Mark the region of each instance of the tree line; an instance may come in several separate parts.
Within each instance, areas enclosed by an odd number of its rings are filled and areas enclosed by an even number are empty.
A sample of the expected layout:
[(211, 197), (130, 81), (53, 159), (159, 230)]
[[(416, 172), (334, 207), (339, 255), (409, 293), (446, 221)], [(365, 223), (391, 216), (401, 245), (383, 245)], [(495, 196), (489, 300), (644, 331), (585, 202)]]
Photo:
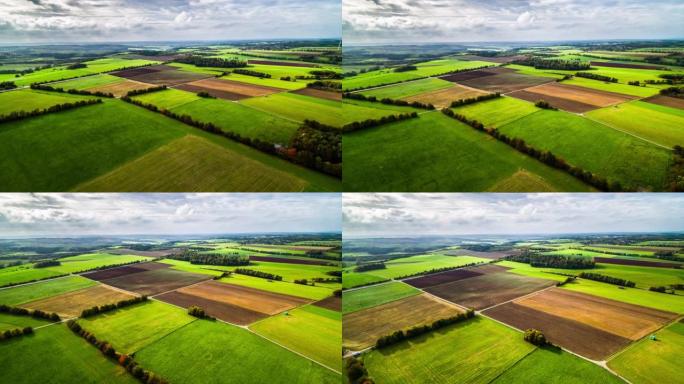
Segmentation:
[(540, 100), (535, 103), (535, 106), (542, 109), (553, 110), (557, 110), (559, 109), (555, 107), (551, 105), (551, 104), (544, 100)]
[(415, 326), (406, 330), (399, 330), (392, 333), (392, 334), (380, 337), (377, 341), (375, 347), (379, 349), (395, 344), (399, 342), (419, 336), (439, 329), (455, 323), (461, 322), (474, 317), (474, 312), (471, 308), (466, 311), (458, 314), (454, 316), (437, 320), (430, 324), (419, 326)]
[(684, 87), (668, 87), (670, 88), (662, 89), (660, 90), (660, 94), (663, 95), (678, 98), (684, 98)]
[(56, 322), (61, 320), (60, 316), (56, 313), (50, 313), (39, 310), (30, 310), (25, 308), (9, 306), (8, 305), (0, 304), (0, 313), (5, 313), (18, 316), (29, 316), (38, 319), (43, 319), (52, 321)]
[(386, 266), (384, 262), (371, 262), (373, 263), (368, 263), (358, 264), (354, 269), (355, 272), (363, 272), (372, 270), (385, 269), (386, 269)]
[(61, 262), (57, 260), (43, 260), (45, 261), (40, 261), (35, 263), (32, 268), (43, 268), (55, 266), (60, 266)]
[(594, 273), (583, 272), (579, 274), (580, 278), (602, 282), (620, 286), (629, 287), (635, 287), (635, 282), (630, 281), (620, 278)]
[(307, 88), (310, 88), (325, 90), (329, 90), (337, 92), (341, 91), (342, 87), (342, 83), (338, 81), (324, 80), (317, 80), (306, 84)]
[(102, 340), (98, 340), (96, 336), (82, 327), (74, 320), (72, 319), (67, 321), (67, 327), (73, 332), (87, 341), (94, 346), (106, 357), (113, 360), (126, 369), (126, 371), (143, 384), (169, 384), (168, 381), (159, 375), (140, 367), (138, 363), (134, 361), (133, 357), (117, 352), (110, 342)]
[(109, 312), (113, 310), (122, 308), (143, 302), (148, 300), (147, 296), (142, 296), (133, 298), (119, 301), (115, 303), (110, 304), (106, 304), (85, 309), (82, 311), (80, 317), (85, 318), (94, 316), (103, 313)]
[(87, 66), (87, 64), (79, 62), (80, 63), (75, 63), (70, 65), (65, 68), (67, 69), (77, 69), (86, 68)]
[[(84, 74), (76, 76), (66, 77), (58, 79), (54, 79), (43, 81), (35, 82), (30, 85), (36, 84), (36, 85), (56, 82), (80, 78), (85, 77), (93, 76), (93, 73), (86, 73), (88, 74)], [(125, 70), (157, 65), (157, 64), (148, 63), (150, 64), (145, 64), (137, 66), (123, 67), (121, 67), (111, 71), (106, 71), (108, 72), (121, 71)]]
[(14, 82), (10, 81), (2, 81), (4, 82), (0, 82), (0, 90), (8, 90), (12, 89), (17, 88), (16, 84)]
[(47, 85), (40, 84), (36, 83), (30, 85), (31, 89), (47, 91), (52, 92), (65, 93), (79, 95), (93, 96), (100, 97), (110, 98), (114, 98), (114, 95), (111, 93), (106, 93), (98, 91), (94, 92), (83, 90), (71, 89), (65, 90), (64, 88), (58, 87), (57, 88)]
[(91, 99), (89, 100), (82, 100), (74, 102), (54, 105), (50, 107), (41, 109), (36, 109), (32, 111), (14, 111), (4, 115), (0, 115), (0, 123), (4, 123), (23, 119), (47, 114), (51, 113), (60, 112), (77, 108), (90, 105), (103, 103), (101, 99)]
[(600, 81), (616, 83), (619, 82), (617, 78), (601, 75), (585, 72), (578, 72), (574, 74), (576, 76), (591, 79)]
[(212, 265), (229, 266), (242, 266), (249, 265), (249, 256), (237, 254), (225, 254), (203, 253), (185, 249), (182, 253), (169, 255), (168, 258), (178, 260), (190, 262), (192, 264)]
[(132, 97), (149, 93), (162, 91), (167, 89), (167, 85), (160, 85), (162, 86), (148, 87), (150, 88), (140, 89), (135, 89), (127, 92), (126, 97)]
[(282, 276), (277, 275), (261, 271), (243, 268), (236, 268), (233, 273), (240, 274), (255, 277), (271, 280), (278, 281), (282, 281)]
[(668, 83), (673, 85), (678, 84), (684, 82), (684, 74), (660, 74), (659, 77), (661, 78), (669, 81)]
[(588, 70), (592, 68), (589, 63), (584, 62), (577, 60), (573, 60), (545, 59), (537, 57), (526, 57), (528, 58), (513, 61), (514, 64), (534, 67), (536, 69), (544, 69), (567, 70)]
[(416, 112), (409, 112), (411, 113), (406, 113), (383, 116), (378, 119), (369, 119), (362, 121), (357, 121), (347, 124), (342, 127), (342, 131), (345, 133), (353, 132), (356, 131), (375, 127), (400, 121), (406, 120), (419, 117)]
[(423, 103), (416, 101), (410, 102), (403, 100), (387, 98), (383, 98), (379, 100), (374, 96), (366, 96), (360, 93), (343, 92), (343, 98), (372, 102), (379, 102), (383, 104), (390, 105), (405, 106), (429, 110), (434, 110), (435, 108), (433, 104), (427, 103)]
[(339, 73), (335, 71), (331, 70), (312, 70), (308, 72), (315, 77), (315, 79), (319, 80), (328, 79), (337, 80), (341, 80), (343, 76)]
[(506, 260), (528, 264), (534, 267), (545, 267), (565, 269), (591, 269), (595, 267), (595, 263), (594, 260), (588, 257), (581, 257), (566, 255), (544, 255), (533, 253), (525, 252), (518, 255), (510, 255), (503, 258)]
[(194, 65), (198, 67), (205, 67), (228, 68), (242, 68), (247, 67), (247, 62), (242, 60), (234, 59), (228, 59), (212, 57), (207, 57), (196, 55), (190, 55), (177, 58), (173, 61), (180, 63)]
[(501, 94), (498, 92), (489, 94), (477, 96), (477, 97), (461, 99), (453, 101), (449, 107), (454, 108), (483, 101), (494, 99), (501, 97)]
[(610, 182), (605, 178), (591, 172), (569, 164), (565, 160), (549, 151), (542, 151), (527, 145), (523, 139), (517, 138), (511, 138), (494, 128), (487, 128), (480, 122), (473, 119), (469, 119), (463, 115), (458, 114), (447, 108), (441, 110), (446, 115), (460, 121), (472, 127), (489, 135), (523, 153), (540, 161), (550, 166), (564, 171), (590, 185), (595, 187), (600, 190), (617, 192), (626, 191), (631, 191), (631, 189), (622, 186), (617, 180)]
[(253, 77), (264, 78), (271, 78), (271, 75), (266, 73), (252, 70), (242, 69), (236, 69), (232, 71), (235, 73)]
[(200, 319), (215, 320), (215, 318), (206, 313), (204, 309), (198, 306), (190, 306), (187, 311), (188, 314), (192, 316)]
[(667, 190), (674, 192), (684, 192), (684, 148), (678, 144), (673, 147), (673, 157), (672, 161), (668, 170), (668, 183)]
[(4, 332), (0, 333), (0, 341), (1, 341), (21, 336), (33, 334), (33, 328), (29, 326), (23, 328), (18, 328), (10, 330), (5, 330)]

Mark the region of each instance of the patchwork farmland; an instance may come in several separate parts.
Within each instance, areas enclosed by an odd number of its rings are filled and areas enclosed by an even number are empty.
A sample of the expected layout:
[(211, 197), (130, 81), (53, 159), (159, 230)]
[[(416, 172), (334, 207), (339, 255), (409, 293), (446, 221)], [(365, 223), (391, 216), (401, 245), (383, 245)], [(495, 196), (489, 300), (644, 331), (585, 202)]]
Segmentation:
[[(0, 269), (0, 281), (7, 282), (0, 290), (0, 333), (31, 327), (32, 332), (10, 340), (0, 340), (0, 362), (7, 367), (19, 352), (23, 357), (20, 365), (32, 366), (31, 374), (15, 376), (14, 369), (0, 373), (0, 380), (21, 383), (57, 380), (69, 381), (64, 377), (87, 377), (84, 381), (137, 383), (136, 366), (159, 383), (207, 383), (222, 377), (245, 383), (340, 383), (342, 368), (340, 350), (342, 333), (340, 251), (340, 234), (267, 235), (179, 239), (177, 235), (157, 240), (136, 239), (133, 245), (126, 240), (104, 241), (75, 238), (76, 248), (92, 249), (87, 253), (74, 256), (60, 239), (0, 240), (0, 256), (13, 255), (15, 266)], [(109, 346), (113, 352), (106, 352), (99, 346), (91, 346), (93, 337)]]
[[(26, 62), (26, 69), (1, 71), (0, 82), (5, 84), (0, 92), (0, 190), (9, 192), (70, 191), (119, 192), (259, 191), (292, 192), (341, 190), (341, 130), (339, 41), (314, 40), (303, 42), (255, 42), (186, 48), (173, 43), (164, 50), (119, 45), (115, 53), (96, 44), (84, 46), (85, 54), (72, 52), (70, 47), (52, 47), (54, 55), (62, 55), (61, 59), (17, 54), (0, 60), (0, 66)], [(277, 60), (266, 59), (270, 53), (287, 56)]]
[[(642, 43), (615, 44), (615, 55), (605, 55), (612, 42), (585, 46), (555, 46), (522, 44), (518, 47), (490, 45), (466, 48), (456, 45), (447, 50), (441, 45), (383, 46), (354, 46), (344, 50), (343, 116), (354, 116), (343, 136), (347, 164), (344, 170), (344, 191), (433, 192), (437, 191), (494, 192), (683, 191), (681, 164), (684, 160), (684, 114), (682, 92), (684, 73), (681, 49), (653, 56), (633, 55)], [(415, 59), (412, 52), (434, 58), (426, 61)], [(407, 59), (396, 59), (395, 51), (403, 51)], [(658, 42), (653, 42), (649, 52), (659, 52)], [(648, 57), (660, 63), (655, 65), (645, 61)], [(394, 119), (379, 119), (393, 113)], [(366, 108), (365, 112), (354, 111), (360, 106)], [(487, 53), (474, 56), (473, 51)]]
[[(674, 240), (644, 242), (642, 235), (605, 236), (585, 235), (579, 238), (492, 239), (442, 240), (426, 237), (345, 240), (343, 279), (343, 342), (347, 373), (371, 378), (377, 383), (423, 383), (427, 381), (445, 383), (573, 382), (648, 383), (675, 381), (684, 373), (670, 354), (682, 346), (678, 333), (684, 311), (684, 271), (684, 249)], [(413, 266), (416, 275), (391, 277), (393, 267), (402, 262)], [(545, 336), (546, 346), (529, 342), (523, 337), (527, 330), (537, 330)], [(444, 263), (442, 257), (460, 258), (464, 257), (479, 258), (479, 262), (461, 265)], [(403, 250), (420, 248), (433, 257), (424, 259)], [(649, 370), (659, 371), (651, 377)]]

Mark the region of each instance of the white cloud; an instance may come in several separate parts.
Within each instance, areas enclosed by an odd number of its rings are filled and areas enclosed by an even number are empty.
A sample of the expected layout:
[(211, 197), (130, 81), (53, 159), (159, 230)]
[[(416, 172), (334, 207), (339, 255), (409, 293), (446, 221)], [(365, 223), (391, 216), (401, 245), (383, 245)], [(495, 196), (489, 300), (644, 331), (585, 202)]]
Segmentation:
[(174, 18), (174, 22), (177, 23), (187, 23), (193, 20), (192, 16), (190, 16), (190, 14), (184, 11), (182, 11)]

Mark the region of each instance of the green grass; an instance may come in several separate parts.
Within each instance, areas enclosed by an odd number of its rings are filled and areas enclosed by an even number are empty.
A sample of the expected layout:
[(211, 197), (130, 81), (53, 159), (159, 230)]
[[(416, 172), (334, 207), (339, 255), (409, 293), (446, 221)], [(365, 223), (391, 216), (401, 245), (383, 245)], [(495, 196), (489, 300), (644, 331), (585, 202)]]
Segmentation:
[(69, 292), (97, 285), (97, 282), (78, 276), (71, 276), (29, 285), (0, 290), (0, 304), (4, 304), (14, 306), (20, 304)]
[(51, 323), (49, 321), (40, 319), (36, 319), (32, 317), (26, 316), (18, 316), (4, 313), (0, 313), (0, 332), (3, 332), (7, 330), (22, 329), (29, 326), (34, 328), (40, 326)]
[(110, 312), (86, 319), (79, 319), (79, 325), (91, 332), (100, 340), (106, 340), (112, 344), (116, 350), (122, 353), (131, 354), (163, 338), (174, 331), (197, 319), (187, 314), (185, 310), (163, 303), (155, 301), (148, 302)]
[(652, 340), (645, 338), (630, 347), (608, 362), (608, 366), (613, 369), (633, 383), (651, 384), (674, 383), (684, 377), (684, 367), (681, 363), (681, 357), (684, 353), (684, 323), (678, 322), (656, 333), (657, 340)]
[(116, 76), (105, 74), (99, 74), (101, 75), (90, 76), (66, 81), (57, 83), (50, 85), (56, 88), (84, 90), (89, 88), (102, 86), (107, 85), (120, 83), (125, 81), (125, 79)]
[(492, 384), (522, 383), (557, 384), (599, 384), (624, 383), (621, 379), (599, 366), (562, 350), (542, 349), (537, 349), (493, 381)]
[(249, 329), (267, 338), (275, 341), (285, 346), (338, 371), (342, 372), (342, 360), (340, 354), (340, 348), (342, 344), (342, 315), (338, 312), (314, 306), (309, 305), (288, 312), (288, 315), (281, 314), (270, 317), (251, 325)]
[(182, 328), (140, 351), (136, 355), (136, 359), (142, 366), (159, 374), (171, 382), (180, 383), (210, 383), (225, 380), (233, 382), (276, 383), (290, 384), (294, 381), (305, 383), (338, 384), (341, 380), (341, 376), (319, 365), (293, 353), (241, 328), (218, 322), (199, 320)]
[(513, 64), (509, 64), (507, 68), (516, 70), (517, 73), (527, 75), (533, 76), (548, 77), (556, 79), (560, 79), (564, 77), (567, 73), (573, 73), (573, 71), (555, 70), (545, 70), (537, 69), (533, 67)]
[(627, 83), (630, 81), (638, 81), (642, 82), (646, 80), (661, 80), (658, 76), (661, 74), (684, 74), (680, 72), (661, 70), (650, 70), (630, 68), (596, 67), (590, 73), (617, 78), (620, 83)]
[(384, 98), (399, 99), (427, 92), (448, 88), (453, 86), (453, 83), (448, 81), (436, 78), (428, 78), (390, 86), (361, 92), (363, 95), (370, 96), (374, 96), (380, 99)]
[(161, 91), (153, 92), (137, 96), (133, 98), (142, 102), (152, 104), (158, 107), (170, 110), (172, 110), (183, 105), (196, 101), (201, 100), (201, 98), (195, 94), (190, 92), (174, 89), (169, 89)]
[[(342, 125), (341, 118), (341, 107), (338, 101), (329, 100), (290, 93), (278, 93), (266, 96), (250, 98), (242, 100), (239, 103), (260, 111), (291, 120), (302, 122), (307, 119), (310, 120), (315, 120), (327, 125), (338, 127)], [(252, 110), (251, 114), (259, 114)]]
[(455, 112), (477, 120), (481, 122), (487, 127), (499, 127), (533, 113), (540, 111), (534, 104), (526, 101), (510, 97), (501, 97), (495, 99), (476, 103), (453, 109)]
[(342, 286), (346, 289), (380, 282), (388, 280), (385, 278), (373, 275), (370, 273), (354, 273), (349, 271), (344, 273), (343, 274), (343, 282)]
[(572, 191), (589, 191), (589, 187), (566, 173), (553, 169), (478, 131), (438, 112), (425, 113), (418, 118), (344, 135), (343, 140), (345, 161), (343, 182), (345, 191), (429, 191), (433, 192), (464, 191), (484, 191), (513, 176), (520, 170), (524, 170), (541, 178), (548, 187), (543, 190)]
[(438, 383), (488, 383), (536, 348), (524, 341), (520, 333), (486, 318), (477, 317), (469, 320), (378, 350), (374, 350), (364, 356), (364, 362), (370, 374), (378, 383), (393, 384), (407, 384), (431, 382)]
[(627, 95), (642, 97), (647, 97), (655, 95), (659, 93), (659, 89), (652, 87), (640, 87), (619, 83), (609, 83), (578, 77), (571, 78), (573, 79), (563, 81), (563, 84), (573, 85), (600, 90), (624, 94)]
[(578, 281), (564, 285), (562, 288), (574, 291), (607, 298), (628, 303), (676, 313), (680, 314), (684, 314), (684, 302), (681, 295), (673, 295), (654, 292), (636, 288), (620, 288), (615, 285), (597, 282), (590, 280), (583, 279)]
[(332, 295), (334, 290), (327, 286), (318, 285), (314, 286), (298, 284), (289, 282), (275, 281), (238, 274), (234, 274), (229, 277), (219, 280), (224, 283), (238, 285), (262, 290), (305, 298), (315, 300), (321, 300)]
[(296, 90), (301, 89), (306, 87), (307, 82), (302, 80), (292, 81), (283, 81), (278, 78), (274, 78), (266, 79), (268, 78), (261, 79), (257, 77), (232, 73), (228, 76), (222, 77), (222, 79), (230, 80), (245, 83), (264, 86), (278, 88), (286, 90)]
[(413, 274), (433, 269), (462, 266), (468, 264), (489, 261), (487, 259), (469, 256), (447, 256), (436, 254), (427, 254), (391, 260), (385, 263), (387, 269), (372, 270), (371, 274), (377, 276), (387, 278), (395, 278)]
[(390, 283), (358, 289), (351, 291), (343, 292), (343, 313), (349, 313), (368, 308), (415, 295), (420, 293), (421, 291), (407, 284), (400, 282), (390, 282)]
[(87, 69), (95, 73), (109, 72), (124, 68), (137, 67), (150, 64), (158, 64), (161, 62), (142, 59), (129, 59), (116, 57), (107, 58), (94, 60), (83, 62), (87, 65)]
[(671, 159), (671, 153), (667, 150), (585, 118), (561, 111), (541, 110), (502, 126), (498, 129), (507, 136), (524, 139), (528, 145), (540, 150), (547, 150), (564, 159), (569, 163), (604, 177), (611, 181), (618, 181), (624, 186), (636, 189), (662, 190), (667, 178), (667, 172)]
[(673, 147), (677, 145), (684, 146), (684, 110), (638, 101), (634, 101), (610, 107), (594, 110), (586, 114), (589, 118), (594, 119), (613, 127), (625, 131), (667, 147)]
[(413, 112), (414, 109), (405, 107), (389, 106), (378, 103), (353, 101), (346, 99), (341, 105), (341, 112), (342, 125), (357, 121), (361, 121), (369, 119), (378, 119), (384, 116)]
[(12, 284), (17, 284), (34, 280), (40, 280), (61, 275), (62, 274), (45, 268), (37, 269), (32, 268), (30, 264), (20, 266), (11, 267), (0, 270), (0, 287)]
[[(89, 99), (88, 97), (66, 94), (65, 94), (24, 89), (0, 93), (0, 115), (6, 115), (11, 112), (20, 111), (32, 111), (36, 109), (43, 109), (54, 105), (66, 103), (72, 103), (81, 100)], [(1, 133), (3, 128), (0, 128)]]
[(85, 62), (87, 68), (72, 69), (68, 69), (64, 66), (44, 69), (16, 78), (11, 78), (18, 86), (22, 86), (37, 82), (46, 82), (63, 80), (83, 76), (112, 71), (126, 67), (131, 67), (140, 66), (146, 64), (153, 64), (159, 62), (146, 60), (136, 59), (132, 60), (119, 58), (106, 58)]
[(0, 382), (20, 384), (39, 383), (86, 383), (90, 384), (111, 383), (134, 384), (139, 382), (130, 375), (121, 367), (104, 357), (99, 350), (80, 337), (74, 334), (64, 325), (53, 325), (36, 331), (34, 335), (3, 341), (0, 345)]

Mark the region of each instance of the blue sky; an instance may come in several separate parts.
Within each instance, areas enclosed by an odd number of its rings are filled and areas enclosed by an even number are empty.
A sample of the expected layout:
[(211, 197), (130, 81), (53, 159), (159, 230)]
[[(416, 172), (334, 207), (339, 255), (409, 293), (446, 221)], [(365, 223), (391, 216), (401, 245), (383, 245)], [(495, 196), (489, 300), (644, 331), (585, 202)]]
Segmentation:
[(601, 194), (575, 193), (517, 194), (458, 193), (454, 194), (343, 194), (343, 236), (410, 235), (448, 234), (453, 235), (484, 234), (543, 234), (564, 233), (684, 231), (684, 195), (663, 193)]
[(584, 40), (599, 39), (639, 39), (684, 38), (684, 1), (677, 0), (450, 0), (343, 0), (343, 37), (345, 44), (375, 43), (442, 42), (523, 41)]
[(339, 38), (341, 34), (341, 0), (0, 0), (0, 43), (7, 43), (128, 41), (211, 40), (289, 38)]
[(20, 236), (119, 234), (197, 234), (263, 232), (314, 232), (341, 231), (341, 194), (290, 193), (270, 194), (265, 193), (195, 194), (88, 194), (84, 193), (54, 194), (0, 194), (0, 233), (3, 237)]

